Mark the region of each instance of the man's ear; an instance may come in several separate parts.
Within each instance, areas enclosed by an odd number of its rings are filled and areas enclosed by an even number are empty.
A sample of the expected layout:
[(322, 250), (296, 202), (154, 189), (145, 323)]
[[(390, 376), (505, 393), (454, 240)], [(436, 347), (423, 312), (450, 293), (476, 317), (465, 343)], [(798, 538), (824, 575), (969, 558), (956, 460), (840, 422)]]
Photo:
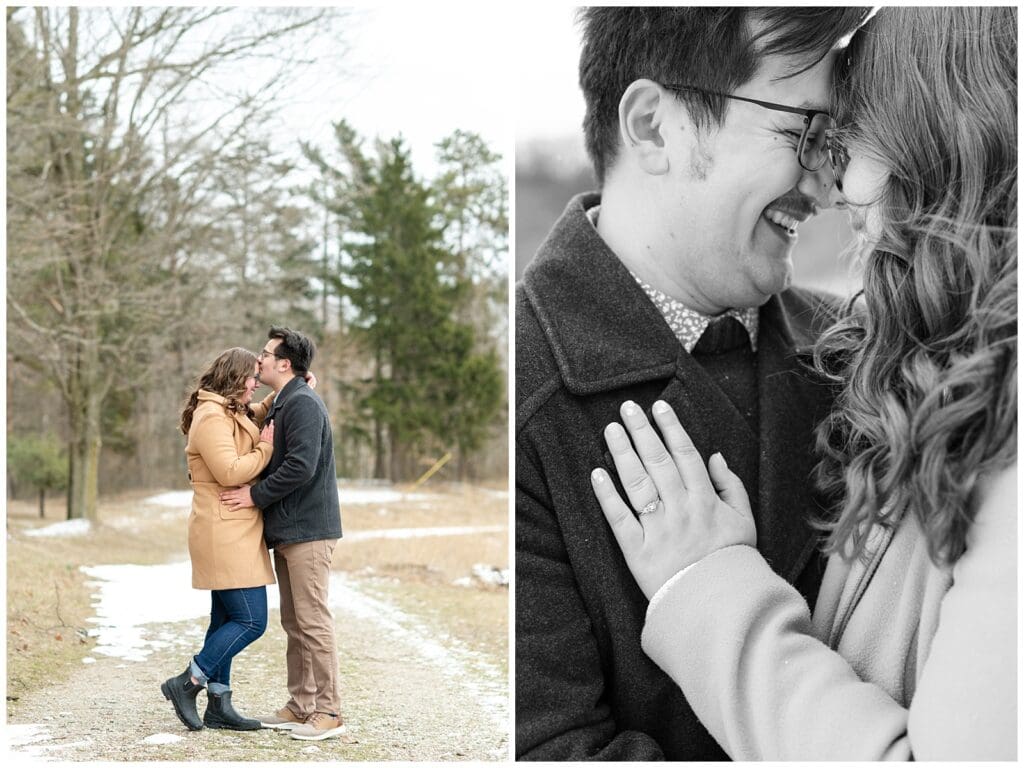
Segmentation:
[(661, 175), (670, 169), (663, 132), (667, 125), (666, 120), (669, 96), (658, 84), (648, 79), (638, 79), (627, 87), (619, 103), (619, 121), (620, 135), (624, 145), (623, 154), (629, 156), (646, 174)]

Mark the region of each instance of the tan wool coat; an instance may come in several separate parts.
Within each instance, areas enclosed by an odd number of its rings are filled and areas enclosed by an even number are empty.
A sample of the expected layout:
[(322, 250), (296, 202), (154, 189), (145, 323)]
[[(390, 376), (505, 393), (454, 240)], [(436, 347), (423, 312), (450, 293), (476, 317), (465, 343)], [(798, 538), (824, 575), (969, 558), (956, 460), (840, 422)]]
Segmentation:
[(755, 548), (741, 545), (720, 549), (674, 577), (652, 598), (643, 635), (643, 649), (678, 683), (704, 725), (734, 760), (959, 761), (1011, 761), (1017, 758), (1017, 475), (1015, 466), (979, 485), (977, 512), (967, 536), (967, 549), (952, 567), (934, 565), (928, 557), (926, 539), (915, 519), (907, 515), (893, 531), (875, 531), (866, 558), (849, 562), (834, 554), (829, 563), (812, 618), (800, 594), (772, 572)]
[[(185, 450), (193, 493), (192, 509), (188, 525), (188, 543), (192, 566), (192, 587), (198, 589), (220, 590), (260, 586), (275, 583), (268, 551), (264, 543), (262, 513), (254, 506), (230, 512), (219, 500), (222, 491), (252, 483), (271, 459), (272, 444), (259, 441), (259, 427), (245, 415), (227, 411), (225, 397), (200, 389), (198, 404), (194, 412)], [(262, 421), (272, 400), (273, 394), (252, 407), (258, 423)]]

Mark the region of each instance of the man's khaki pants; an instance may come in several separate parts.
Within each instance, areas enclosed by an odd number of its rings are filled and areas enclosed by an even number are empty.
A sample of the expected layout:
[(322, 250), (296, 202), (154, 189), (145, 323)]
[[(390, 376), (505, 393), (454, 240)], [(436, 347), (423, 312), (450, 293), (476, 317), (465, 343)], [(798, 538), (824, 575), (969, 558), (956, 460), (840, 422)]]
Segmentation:
[(333, 617), (328, 605), (328, 588), (332, 555), (337, 539), (329, 539), (278, 546), (274, 550), (275, 568), (279, 587), (281, 624), (287, 634), (287, 684), (291, 697), (286, 706), (298, 717), (304, 718), (316, 711), (340, 715), (340, 698), (338, 690), (338, 666)]

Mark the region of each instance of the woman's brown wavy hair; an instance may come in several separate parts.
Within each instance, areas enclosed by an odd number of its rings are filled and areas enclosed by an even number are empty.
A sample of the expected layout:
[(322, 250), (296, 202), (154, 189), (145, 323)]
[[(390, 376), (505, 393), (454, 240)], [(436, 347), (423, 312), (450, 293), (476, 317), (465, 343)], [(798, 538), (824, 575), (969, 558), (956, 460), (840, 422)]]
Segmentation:
[(253, 416), (249, 406), (242, 403), (241, 399), (245, 392), (245, 381), (254, 375), (257, 358), (255, 354), (243, 348), (232, 348), (220, 354), (200, 377), (187, 400), (181, 416), (180, 429), (187, 436), (192, 423), (193, 413), (198, 404), (199, 390), (205, 390), (226, 397), (228, 410)]
[(840, 392), (834, 413), (818, 427), (817, 440), (822, 459), (815, 473), (818, 484), (838, 502), (835, 516), (823, 526), (830, 531), (827, 550), (851, 557), (862, 554), (870, 523), (891, 527), (912, 513), (926, 535), (932, 561), (951, 564), (964, 552), (966, 535), (976, 512), (970, 496), (980, 476), (1009, 466), (1016, 458), (1017, 286), (1017, 16), (1015, 7), (886, 8), (858, 31), (836, 73), (840, 136), (851, 152), (879, 160), (891, 173), (877, 202), (883, 232), (873, 251), (865, 257), (862, 298), (850, 300), (839, 322), (821, 338), (815, 350), (815, 365), (836, 383)]

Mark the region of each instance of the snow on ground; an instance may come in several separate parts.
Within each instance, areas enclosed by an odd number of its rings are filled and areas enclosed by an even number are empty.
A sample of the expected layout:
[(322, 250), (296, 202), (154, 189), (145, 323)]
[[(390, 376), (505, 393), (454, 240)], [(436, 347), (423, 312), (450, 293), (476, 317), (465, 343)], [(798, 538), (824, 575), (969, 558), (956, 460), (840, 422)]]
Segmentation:
[(50, 743), (52, 727), (48, 725), (34, 724), (17, 724), (5, 723), (4, 728), (4, 737), (8, 749), (16, 748), (19, 755), (23, 755), (43, 761), (58, 760), (60, 751), (72, 747), (88, 745), (88, 740), (70, 743)]
[(360, 531), (345, 534), (343, 538), (344, 542), (353, 542), (377, 539), (406, 539), (428, 537), (463, 535), (482, 533), (502, 532), (507, 529), (507, 525), (490, 525), (488, 526), (469, 526), (402, 528), (394, 528)]
[(88, 520), (82, 519), (64, 521), (39, 528), (31, 529), (25, 531), (25, 536), (40, 537), (51, 537), (80, 536), (89, 533), (90, 529), (90, 524)]
[[(209, 592), (191, 589), (190, 562), (165, 565), (123, 565), (83, 566), (82, 570), (95, 580), (89, 583), (97, 589), (94, 599), (96, 616), (88, 621), (99, 625), (92, 633), (98, 638), (94, 653), (132, 661), (145, 661), (153, 650), (183, 640), (180, 636), (172, 637), (159, 625), (206, 617), (209, 611)], [(342, 573), (331, 573), (330, 606), (336, 611), (376, 623), (382, 631), (462, 684), (473, 698), (482, 704), (500, 729), (507, 724), (506, 680), (500, 669), (459, 642), (382, 599), (370, 596), (355, 582)], [(279, 594), (275, 584), (268, 588), (268, 608), (279, 609)], [(192, 643), (201, 642), (203, 622), (197, 622)]]
[(191, 589), (191, 564), (186, 562), (165, 565), (115, 565), (83, 566), (81, 570), (94, 580), (86, 584), (97, 589), (93, 596), (95, 615), (87, 620), (99, 626), (89, 633), (97, 637), (96, 654), (132, 661), (145, 661), (153, 649), (154, 641), (145, 639), (144, 625), (182, 621), (208, 615), (210, 608), (209, 592)]
[(141, 743), (149, 745), (159, 745), (175, 743), (183, 741), (183, 736), (167, 733), (157, 733), (143, 739)]
[(145, 504), (157, 506), (178, 507), (191, 508), (192, 490), (184, 491), (178, 491), (170, 491), (146, 498), (141, 502)]
[[(341, 504), (359, 505), (364, 504), (389, 504), (401, 502), (420, 502), (429, 501), (437, 498), (437, 494), (417, 493), (407, 493), (388, 487), (370, 487), (364, 488), (342, 487), (339, 491), (339, 500)], [(143, 499), (143, 504), (169, 507), (188, 510), (191, 506), (192, 496), (192, 490), (182, 490), (163, 493)]]
[(509, 569), (500, 569), (488, 564), (477, 563), (472, 566), (472, 576), (461, 577), (454, 580), (453, 584), (457, 586), (470, 587), (475, 587), (478, 582), (491, 586), (509, 586)]

